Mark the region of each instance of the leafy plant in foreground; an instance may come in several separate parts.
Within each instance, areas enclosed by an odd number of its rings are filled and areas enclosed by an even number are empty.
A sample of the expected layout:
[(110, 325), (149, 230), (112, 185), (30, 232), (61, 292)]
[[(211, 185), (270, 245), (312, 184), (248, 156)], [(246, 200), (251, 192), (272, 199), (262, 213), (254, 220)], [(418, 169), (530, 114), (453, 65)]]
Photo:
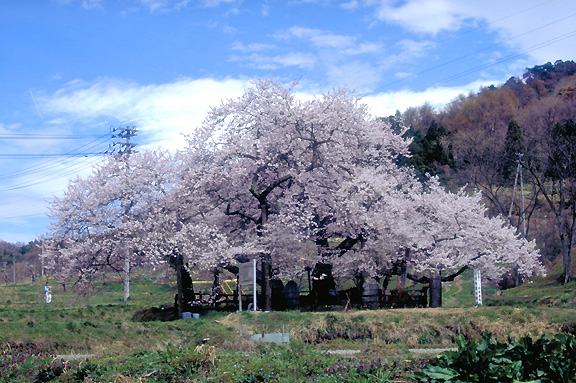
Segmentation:
[(435, 383), (457, 383), (461, 382), (498, 383), (534, 382), (543, 383), (565, 383), (576, 382), (576, 337), (559, 333), (549, 340), (542, 334), (535, 339), (529, 334), (518, 340), (508, 339), (508, 342), (498, 342), (491, 334), (483, 333), (481, 342), (477, 343), (473, 340), (467, 342), (463, 336), (457, 337), (458, 351), (446, 352), (435, 359), (420, 372), (416, 373), (414, 377), (418, 382)]

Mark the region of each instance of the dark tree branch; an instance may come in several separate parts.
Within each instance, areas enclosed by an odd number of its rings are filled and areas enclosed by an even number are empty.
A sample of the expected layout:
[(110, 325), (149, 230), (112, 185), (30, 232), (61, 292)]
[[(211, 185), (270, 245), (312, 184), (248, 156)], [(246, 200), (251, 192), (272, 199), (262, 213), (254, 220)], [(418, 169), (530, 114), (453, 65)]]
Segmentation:
[(236, 215), (237, 215), (243, 218), (248, 221), (258, 224), (259, 222), (259, 220), (255, 218), (241, 212), (237, 210), (235, 211), (230, 211), (230, 204), (228, 204), (225, 213), (225, 215), (229, 216)]
[(338, 251), (338, 255), (339, 257), (343, 256), (346, 252), (353, 248), (357, 243), (362, 241), (364, 237), (360, 234), (354, 238), (348, 237), (343, 240), (343, 241), (334, 249)]
[(429, 277), (421, 276), (423, 277), (418, 277), (412, 274), (408, 273), (406, 275), (409, 280), (410, 278), (410, 280), (418, 283), (427, 284), (430, 282), (430, 278)]
[(459, 270), (457, 272), (445, 277), (442, 277), (441, 280), (443, 282), (447, 282), (454, 281), (455, 278), (464, 272), (470, 267), (466, 265), (467, 266), (464, 266)]
[(274, 189), (278, 187), (285, 182), (292, 179), (292, 175), (289, 175), (282, 177), (277, 180), (270, 185), (262, 192), (258, 196), (253, 189), (250, 189), (250, 191), (261, 203), (266, 201), (266, 200), (268, 196)]

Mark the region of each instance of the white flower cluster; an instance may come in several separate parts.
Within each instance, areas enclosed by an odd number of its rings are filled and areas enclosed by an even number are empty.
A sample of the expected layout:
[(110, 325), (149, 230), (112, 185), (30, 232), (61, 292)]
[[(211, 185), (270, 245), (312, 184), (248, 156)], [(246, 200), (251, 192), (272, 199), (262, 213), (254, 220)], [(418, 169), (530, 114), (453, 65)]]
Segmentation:
[(127, 256), (133, 264), (158, 265), (177, 253), (182, 254), (191, 267), (206, 269), (232, 264), (240, 258), (261, 257), (271, 263), (278, 274), (291, 277), (319, 261), (333, 263), (336, 275), (345, 276), (360, 272), (375, 278), (401, 258), (417, 272), (454, 271), (466, 265), (481, 270), (488, 276), (496, 276), (516, 265), (524, 276), (543, 272), (534, 244), (522, 239), (500, 218), (489, 218), (478, 194), (449, 193), (434, 179), (425, 184), (418, 182), (411, 170), (394, 165), (398, 155), (407, 154), (409, 142), (394, 132), (384, 120), (371, 117), (360, 100), (345, 90), (335, 90), (313, 100), (302, 102), (297, 100), (292, 90), (272, 81), (261, 80), (238, 99), (227, 101), (212, 109), (201, 126), (187, 137), (188, 148), (174, 155), (157, 151), (145, 151), (122, 158), (111, 157), (89, 177), (71, 182), (64, 197), (55, 199), (51, 205), (52, 226), (48, 234), (47, 264), (65, 279), (119, 270)]

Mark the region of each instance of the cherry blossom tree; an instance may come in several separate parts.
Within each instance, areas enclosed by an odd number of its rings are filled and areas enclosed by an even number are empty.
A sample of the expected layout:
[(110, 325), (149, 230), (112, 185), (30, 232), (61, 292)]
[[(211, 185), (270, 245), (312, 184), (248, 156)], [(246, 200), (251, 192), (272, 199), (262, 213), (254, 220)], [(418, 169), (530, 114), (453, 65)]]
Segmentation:
[[(182, 178), (185, 183), (205, 192), (206, 212), (205, 217), (227, 234), (227, 239), (240, 251), (245, 245), (248, 253), (261, 257), (265, 279), (270, 277), (270, 264), (295, 268), (299, 266), (298, 260), (313, 242), (317, 248), (316, 264), (326, 266), (316, 274), (318, 280), (325, 279), (330, 289), (329, 273), (334, 265), (339, 276), (354, 269), (354, 276), (377, 276), (405, 261), (406, 248), (413, 253), (407, 265), (416, 269), (442, 272), (480, 265), (478, 259), (483, 259), (483, 269), (494, 268), (499, 271), (515, 261), (518, 254), (528, 254), (533, 264), (537, 253), (519, 240), (505, 244), (502, 238), (497, 245), (481, 244), (491, 238), (487, 232), (473, 232), (470, 228), (477, 224), (480, 230), (487, 226), (485, 212), (477, 196), (472, 199), (463, 194), (446, 193), (434, 180), (425, 188), (415, 179), (413, 171), (395, 166), (397, 155), (406, 154), (409, 142), (394, 132), (385, 120), (373, 118), (359, 99), (344, 90), (336, 90), (308, 101), (297, 100), (292, 89), (271, 81), (259, 81), (239, 99), (226, 101), (211, 111), (198, 134), (189, 137), (189, 148), (183, 155), (191, 172)], [(437, 221), (425, 213), (424, 202), (436, 208), (445, 221)], [(457, 216), (467, 217), (468, 230), (459, 229)], [(498, 232), (505, 238), (513, 233), (503, 223)], [(265, 284), (267, 310), (270, 306), (270, 289)], [(500, 252), (480, 250), (499, 245)], [(195, 170), (200, 162), (210, 164), (200, 171)], [(489, 266), (496, 257), (504, 257), (496, 266)], [(459, 213), (453, 212), (457, 205), (450, 200), (461, 201)], [(506, 246), (520, 246), (523, 250), (509, 251)], [(469, 217), (464, 213), (471, 208), (477, 215)], [(474, 243), (476, 247), (464, 248), (466, 242)], [(440, 259), (450, 259), (444, 263), (432, 262)], [(427, 223), (429, 231), (419, 231)]]
[(81, 282), (86, 282), (96, 275), (124, 271), (125, 299), (129, 297), (129, 272), (131, 265), (140, 264), (154, 266), (163, 260), (153, 254), (142, 251), (140, 245), (146, 229), (144, 225), (150, 210), (162, 200), (174, 184), (171, 155), (160, 151), (146, 151), (129, 156), (110, 156), (86, 178), (78, 178), (70, 182), (64, 196), (55, 198), (50, 203), (51, 226), (46, 236), (47, 242), (46, 263), (51, 270), (59, 274), (63, 281), (79, 276)]
[[(271, 264), (298, 264), (286, 261), (288, 257), (299, 258), (295, 248), (306, 248), (306, 240), (316, 243), (321, 260), (334, 252), (343, 253), (361, 240), (362, 231), (358, 216), (346, 210), (346, 201), (350, 194), (360, 194), (351, 186), (360, 169), (392, 166), (392, 160), (396, 154), (406, 152), (408, 143), (392, 131), (389, 124), (368, 114), (367, 107), (345, 90), (335, 90), (309, 101), (297, 101), (292, 89), (271, 81), (259, 81), (238, 100), (229, 100), (211, 111), (198, 134), (189, 137), (190, 145), (189, 154), (205, 153), (204, 158), (211, 156), (212, 166), (202, 174), (204, 188), (222, 213), (217, 218), (221, 227), (226, 227), (236, 243), (251, 244), (252, 248), (260, 248), (266, 292), (266, 309), (270, 307), (270, 289), (268, 284)], [(330, 247), (330, 239), (340, 238), (340, 244)], [(286, 254), (287, 243), (291, 249), (291, 255)]]
[[(393, 130), (386, 120), (373, 118), (359, 99), (341, 88), (309, 100), (297, 100), (293, 86), (287, 88), (273, 81), (259, 80), (239, 98), (225, 101), (210, 111), (201, 127), (188, 137), (188, 148), (174, 156), (161, 152), (145, 152), (126, 158), (110, 158), (89, 177), (71, 182), (65, 195), (52, 201), (49, 260), (65, 279), (79, 275), (83, 277), (121, 270), (123, 265), (137, 262), (154, 265), (167, 260), (177, 270), (179, 309), (183, 307), (180, 271), (184, 265), (206, 269), (231, 266), (242, 260), (257, 258), (261, 260), (263, 275), (264, 309), (271, 309), (271, 275), (297, 273), (303, 267), (302, 258), (316, 267), (318, 280), (330, 288), (332, 267), (340, 275), (377, 277), (400, 263), (417, 271), (428, 272), (432, 290), (437, 292), (439, 283), (469, 267), (482, 268), (487, 275), (494, 275), (515, 262), (523, 265), (521, 271), (527, 275), (541, 271), (533, 245), (517, 238), (501, 219), (487, 218), (479, 196), (446, 192), (434, 179), (424, 185), (417, 180), (412, 169), (398, 167), (395, 161), (399, 155), (406, 155), (409, 143), (398, 129)], [(315, 246), (316, 254), (310, 254), (310, 244)]]
[(529, 242), (517, 234), (515, 228), (511, 227), (503, 217), (499, 216), (491, 218), (487, 216), (487, 209), (481, 201), (481, 193), (467, 194), (463, 189), (456, 193), (447, 192), (434, 178), (421, 192), (412, 194), (410, 198), (412, 206), (407, 210), (408, 214), (396, 227), (408, 241), (411, 251), (407, 264), (417, 272), (427, 272), (428, 276), (421, 278), (410, 274), (409, 279), (430, 284), (430, 307), (441, 307), (441, 282), (452, 280), (468, 268), (479, 269), (488, 278), (497, 278), (513, 266), (518, 264), (518, 272), (525, 277), (545, 273), (539, 261), (539, 253), (533, 241)]
[(413, 174), (388, 171), (385, 177), (372, 170), (354, 180), (354, 186), (366, 191), (362, 203), (347, 203), (346, 210), (356, 213), (361, 219), (362, 241), (350, 249), (344, 256), (336, 252), (330, 259), (338, 276), (349, 276), (351, 271), (377, 279), (393, 274), (404, 275), (410, 279), (429, 285), (431, 307), (441, 306), (441, 283), (453, 280), (469, 268), (480, 269), (486, 278), (497, 278), (517, 263), (520, 267), (519, 272), (526, 277), (544, 272), (535, 244), (518, 236), (515, 229), (501, 216), (489, 218), (480, 193), (468, 194), (462, 190), (456, 193), (445, 190), (435, 177), (423, 184), (416, 181)]
[[(203, 124), (194, 134), (189, 136), (189, 148), (183, 155), (185, 165), (184, 184), (191, 189), (198, 187), (210, 202), (206, 207), (213, 206), (212, 210), (203, 214), (230, 236), (231, 245), (248, 248), (243, 253), (257, 254), (262, 261), (264, 280), (263, 289), (267, 298), (266, 306), (269, 310), (271, 293), (270, 278), (270, 266), (274, 251), (267, 242), (268, 226), (273, 225), (279, 209), (278, 200), (293, 178), (295, 163), (292, 149), (295, 142), (290, 139), (290, 130), (294, 120), (294, 98), (290, 91), (273, 82), (263, 81), (236, 100), (231, 100), (211, 110)], [(196, 171), (199, 163), (210, 164), (200, 172)], [(189, 195), (193, 196), (198, 192), (190, 189)]]

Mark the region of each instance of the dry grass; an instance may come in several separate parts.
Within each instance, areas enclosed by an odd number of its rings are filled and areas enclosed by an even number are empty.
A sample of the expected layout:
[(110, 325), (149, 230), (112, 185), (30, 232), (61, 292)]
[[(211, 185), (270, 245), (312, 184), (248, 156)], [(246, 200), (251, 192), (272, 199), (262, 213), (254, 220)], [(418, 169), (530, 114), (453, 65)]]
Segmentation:
[[(561, 324), (572, 314), (563, 309), (552, 309), (540, 310), (524, 308), (507, 308), (485, 307), (484, 308), (420, 309), (378, 310), (369, 311), (293, 313), (238, 313), (230, 314), (220, 320), (223, 325), (238, 329), (241, 322), (243, 334), (261, 333), (263, 325), (267, 332), (280, 332), (283, 322), (291, 340), (312, 344), (325, 349), (349, 347), (380, 352), (387, 348), (386, 353), (415, 348), (453, 347), (456, 335), (461, 334), (469, 338), (480, 339), (482, 332), (492, 333), (495, 337), (503, 340), (508, 337), (519, 338), (529, 333), (536, 335), (540, 333), (553, 334), (561, 332)], [(247, 349), (245, 344), (236, 343), (227, 345), (235, 349)]]
[[(335, 311), (311, 312), (250, 312), (202, 315), (201, 321), (153, 322), (132, 322), (134, 312), (169, 301), (173, 298), (173, 291), (165, 285), (144, 280), (142, 286), (135, 285), (134, 298), (127, 303), (121, 301), (121, 289), (111, 287), (106, 294), (91, 298), (90, 304), (74, 302), (74, 293), (57, 292), (54, 304), (47, 305), (37, 298), (42, 292), (42, 284), (11, 286), (0, 286), (0, 320), (3, 330), (0, 334), (0, 343), (24, 344), (28, 343), (45, 344), (47, 348), (57, 347), (57, 352), (63, 354), (121, 355), (133, 350), (164, 350), (169, 346), (189, 345), (194, 347), (207, 337), (211, 339), (210, 343), (224, 350), (241, 351), (253, 351), (256, 346), (246, 336), (264, 332), (271, 333), (288, 332), (292, 342), (313, 345), (324, 350), (343, 349), (360, 349), (368, 353), (385, 357), (402, 354), (413, 348), (453, 348), (455, 335), (462, 334), (469, 338), (479, 338), (484, 330), (502, 339), (509, 337), (519, 338), (528, 333), (535, 335), (539, 333), (553, 334), (561, 331), (563, 325), (576, 329), (576, 309), (565, 306), (503, 306), (474, 308), (463, 304), (454, 308), (460, 296), (468, 297), (467, 278), (460, 283), (451, 285), (455, 295), (451, 295), (446, 308), (435, 309), (425, 308), (382, 310), (352, 310), (346, 313), (338, 306)], [(559, 292), (555, 301), (561, 301), (571, 286), (554, 286), (543, 290)], [(524, 294), (534, 291), (535, 283), (524, 287)], [(243, 337), (240, 337), (240, 324)]]

